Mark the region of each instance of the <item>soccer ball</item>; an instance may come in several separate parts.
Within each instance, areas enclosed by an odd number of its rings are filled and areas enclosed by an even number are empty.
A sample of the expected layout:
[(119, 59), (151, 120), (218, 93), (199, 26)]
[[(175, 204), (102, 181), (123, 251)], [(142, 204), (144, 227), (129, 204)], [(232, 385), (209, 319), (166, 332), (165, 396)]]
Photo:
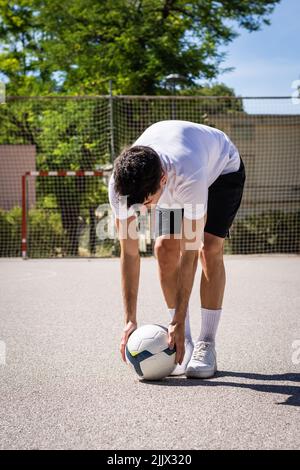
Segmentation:
[(153, 380), (159, 380), (169, 375), (175, 369), (175, 349), (170, 349), (168, 345), (168, 330), (164, 326), (153, 324), (149, 324), (140, 327), (131, 334), (128, 340), (126, 348), (126, 358), (128, 362), (138, 375), (140, 379)]

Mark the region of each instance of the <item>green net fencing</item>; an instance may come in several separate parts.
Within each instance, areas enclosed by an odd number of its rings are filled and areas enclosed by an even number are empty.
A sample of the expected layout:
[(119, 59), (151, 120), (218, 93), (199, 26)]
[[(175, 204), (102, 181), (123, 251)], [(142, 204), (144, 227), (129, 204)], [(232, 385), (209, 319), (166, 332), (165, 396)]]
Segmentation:
[[(21, 256), (22, 224), (26, 207), (27, 257), (116, 256), (120, 253), (113, 218), (108, 202), (107, 185), (114, 159), (124, 147), (130, 145), (150, 125), (157, 121), (168, 119), (183, 119), (215, 127), (225, 131), (237, 146), (245, 164), (247, 177), (242, 203), (231, 230), (231, 238), (226, 240), (225, 247), (226, 253), (239, 254), (266, 253), (300, 253), (300, 107), (299, 100), (284, 98), (198, 97), (190, 96), (114, 96), (8, 98), (0, 107), (0, 253), (2, 257)], [(140, 250), (142, 254), (151, 254), (153, 247), (149, 216), (139, 215)], [(60, 177), (55, 173), (62, 170), (74, 173)], [(27, 172), (25, 192), (22, 186), (22, 176)], [(105, 171), (101, 177), (92, 173), (100, 169)], [(87, 176), (77, 174), (78, 170), (89, 172)]]

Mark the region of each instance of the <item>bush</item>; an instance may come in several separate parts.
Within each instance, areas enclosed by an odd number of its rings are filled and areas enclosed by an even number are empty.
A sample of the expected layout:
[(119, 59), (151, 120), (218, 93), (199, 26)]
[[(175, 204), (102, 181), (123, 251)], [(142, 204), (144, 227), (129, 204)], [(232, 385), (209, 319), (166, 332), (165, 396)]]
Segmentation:
[[(49, 257), (56, 256), (63, 253), (66, 242), (64, 232), (62, 227), (60, 214), (39, 209), (30, 209), (28, 216), (28, 231), (27, 238), (28, 242), (27, 247), (29, 257)], [(16, 207), (8, 211), (0, 210), (0, 257), (21, 257), (21, 234), (22, 212), (20, 207)]]
[(33, 209), (29, 211), (28, 250), (28, 257), (53, 257), (64, 254), (64, 248), (66, 245), (66, 241), (61, 221), (61, 217), (59, 213), (51, 211), (47, 211), (39, 209)]
[[(288, 213), (273, 211), (266, 213), (249, 216), (236, 220), (232, 232), (232, 238), (226, 241), (225, 252), (229, 254), (283, 253), (300, 253), (300, 212)], [(28, 219), (28, 257), (48, 257), (65, 256), (67, 253), (68, 239), (63, 229), (60, 215), (57, 211), (44, 209), (30, 209)], [(22, 217), (21, 208), (16, 207), (8, 211), (0, 210), (0, 257), (21, 257), (21, 223)], [(106, 240), (97, 244), (96, 256), (120, 256), (120, 241)], [(88, 249), (83, 255), (90, 256)]]
[(286, 213), (275, 211), (271, 212), (248, 216), (242, 219), (238, 219), (235, 223), (232, 233), (232, 237), (229, 241), (229, 252), (233, 254), (277, 253), (300, 253), (300, 212)]
[(15, 207), (9, 211), (5, 211), (0, 208), (0, 257), (17, 257), (21, 256), (21, 225), (22, 215), (20, 207)]

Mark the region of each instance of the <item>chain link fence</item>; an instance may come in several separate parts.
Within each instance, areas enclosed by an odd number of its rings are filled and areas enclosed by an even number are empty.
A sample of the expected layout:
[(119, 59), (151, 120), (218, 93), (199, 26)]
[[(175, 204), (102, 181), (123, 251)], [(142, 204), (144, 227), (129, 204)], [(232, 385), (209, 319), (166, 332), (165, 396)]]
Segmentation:
[[(0, 256), (21, 256), (22, 222), (22, 207), (26, 209), (27, 229), (27, 253), (29, 257), (100, 256), (113, 256), (119, 253), (112, 215), (108, 204), (107, 183), (114, 159), (124, 147), (129, 145), (150, 125), (157, 121), (168, 119), (189, 120), (218, 128), (227, 133), (239, 149), (245, 164), (247, 177), (243, 201), (231, 231), (231, 238), (226, 241), (226, 252), (243, 254), (256, 253), (300, 253), (300, 105), (287, 98), (196, 97), (188, 96), (112, 96), (62, 97), (8, 97), (0, 107)], [(141, 254), (152, 253), (152, 242), (148, 216), (139, 216)], [(22, 176), (27, 172), (26, 187), (22, 189)], [(55, 174), (61, 170), (71, 172), (62, 177)], [(96, 173), (100, 168), (105, 170), (101, 177)]]

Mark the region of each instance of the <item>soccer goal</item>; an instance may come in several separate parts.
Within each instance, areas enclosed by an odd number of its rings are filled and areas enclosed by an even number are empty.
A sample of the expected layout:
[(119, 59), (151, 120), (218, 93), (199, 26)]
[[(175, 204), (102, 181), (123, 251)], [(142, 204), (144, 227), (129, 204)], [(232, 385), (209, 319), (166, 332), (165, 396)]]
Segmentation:
[[(108, 200), (108, 181), (112, 170), (78, 171), (62, 170), (60, 171), (27, 171), (22, 177), (21, 243), (21, 251), (23, 259), (31, 258), (60, 257), (107, 257), (119, 255), (120, 249), (113, 216)], [(138, 215), (139, 247), (141, 254), (152, 254), (153, 243), (150, 218), (150, 213), (143, 215)]]
[(28, 171), (22, 177), (22, 213), (21, 234), (22, 240), (21, 249), (23, 258), (47, 257), (110, 256), (115, 247), (115, 237), (113, 219), (108, 203), (107, 184), (110, 172), (100, 171), (62, 171)]

